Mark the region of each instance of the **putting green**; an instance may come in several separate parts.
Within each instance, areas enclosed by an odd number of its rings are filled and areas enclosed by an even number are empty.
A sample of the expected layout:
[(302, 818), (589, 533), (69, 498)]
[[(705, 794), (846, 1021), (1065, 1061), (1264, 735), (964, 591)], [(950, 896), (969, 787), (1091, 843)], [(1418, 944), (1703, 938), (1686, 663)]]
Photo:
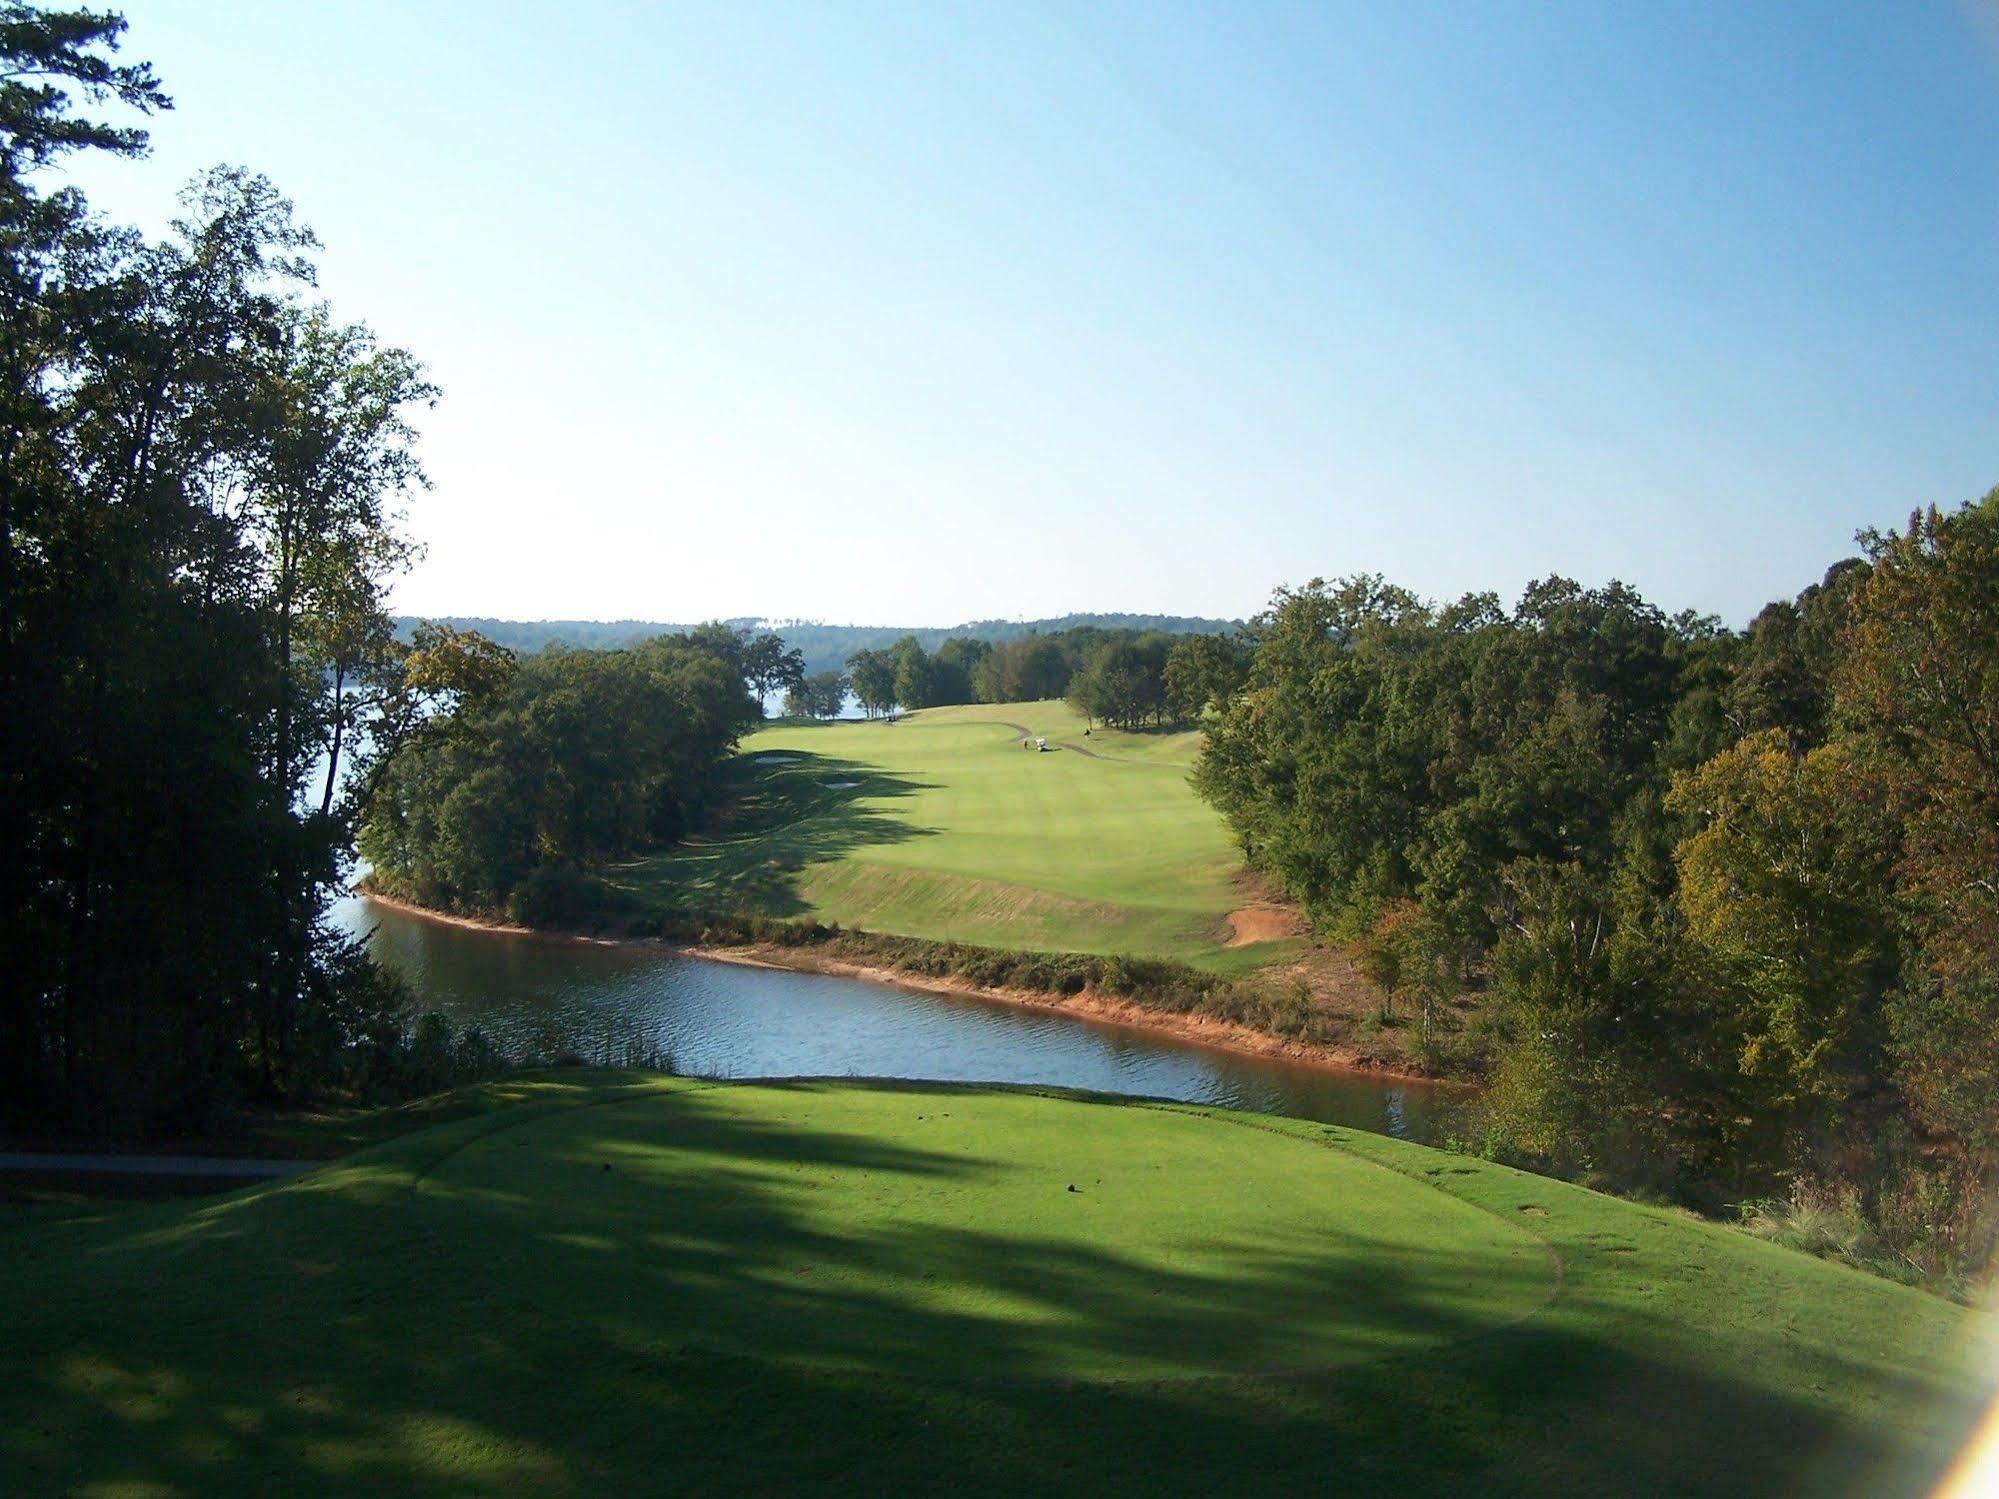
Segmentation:
[(1434, 1346), (1527, 1314), (1553, 1291), (1552, 1258), (1529, 1233), (1407, 1178), (1325, 1145), (1178, 1111), (1079, 1103), (1028, 1094), (797, 1084), (693, 1089), (550, 1116), (476, 1139), (429, 1171), (418, 1194), (437, 1248), (472, 1276), (505, 1244), (504, 1277), (544, 1315), (657, 1344), (823, 1365), (963, 1376), (1150, 1378), (1324, 1367)]

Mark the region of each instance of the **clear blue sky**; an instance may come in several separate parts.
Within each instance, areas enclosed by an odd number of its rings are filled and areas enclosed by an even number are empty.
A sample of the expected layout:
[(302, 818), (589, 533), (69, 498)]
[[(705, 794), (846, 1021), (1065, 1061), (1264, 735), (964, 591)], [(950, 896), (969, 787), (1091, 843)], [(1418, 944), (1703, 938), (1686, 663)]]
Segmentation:
[(92, 197), (121, 218), (161, 223), (176, 183), (212, 160), (243, 162), (271, 174), (327, 242), (321, 282), (340, 308), (425, 358), (446, 395), (425, 426), (434, 488), (410, 512), (429, 556), (398, 592), (407, 610), (537, 617), (772, 615), (917, 625), (1087, 609), (1246, 614), (1283, 581), (1372, 570), (1439, 597), (1559, 571), (1740, 620), (1850, 552), (1853, 530), (1999, 485), (1999, 24), (1989, 3), (1208, 5), (328, 4), (136, 0), (128, 52), (154, 60), (179, 107), (156, 122), (151, 160), (83, 170)]

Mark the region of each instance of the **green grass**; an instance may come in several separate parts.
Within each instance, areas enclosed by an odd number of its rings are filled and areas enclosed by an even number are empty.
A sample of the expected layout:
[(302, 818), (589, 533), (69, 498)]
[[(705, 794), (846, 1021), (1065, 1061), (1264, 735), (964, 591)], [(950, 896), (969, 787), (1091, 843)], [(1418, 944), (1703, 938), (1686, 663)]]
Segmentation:
[[(1242, 973), (1296, 951), (1291, 941), (1228, 949), (1228, 912), (1243, 903), (1234, 882), (1241, 861), (1217, 814), (1197, 799), (1187, 782), (1198, 734), (1126, 734), (1100, 729), (1085, 739), (1083, 720), (1061, 702), (925, 710), (895, 723), (778, 724), (749, 738), (738, 763), (743, 788), (733, 823), (719, 834), (609, 872), (612, 883), (656, 910), (811, 918), (892, 934), (1027, 950), (1117, 953), (1190, 962), (1215, 972)], [(1044, 754), (1023, 751), (1011, 723), (1063, 747)]]
[(883, 1083), (723, 1084), (580, 1072), (520, 1080), (382, 1119), (381, 1130), (441, 1120), (298, 1179), (203, 1202), (142, 1205), (96, 1221), (0, 1228), (8, 1323), (0, 1349), (0, 1491), (26, 1493), (1231, 1492), (1918, 1493), (1962, 1430), (1973, 1396), (1960, 1361), (1986, 1320), (1931, 1297), (1723, 1229), (1390, 1139), (1296, 1121), (989, 1088)]

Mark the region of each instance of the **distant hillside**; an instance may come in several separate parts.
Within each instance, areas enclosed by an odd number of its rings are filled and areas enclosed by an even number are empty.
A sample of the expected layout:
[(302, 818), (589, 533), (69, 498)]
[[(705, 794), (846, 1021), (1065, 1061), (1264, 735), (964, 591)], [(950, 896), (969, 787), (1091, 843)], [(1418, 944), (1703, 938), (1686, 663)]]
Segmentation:
[[(1239, 621), (1193, 617), (1118, 613), (1074, 613), (1058, 617), (1028, 621), (990, 619), (968, 622), (948, 628), (830, 625), (817, 622), (738, 618), (725, 621), (729, 625), (773, 630), (804, 655), (808, 673), (839, 668), (857, 651), (888, 646), (906, 635), (914, 635), (927, 651), (933, 651), (948, 637), (972, 637), (999, 643), (1037, 633), (1051, 633), (1085, 627), (1154, 630), (1175, 634), (1217, 632), (1234, 628)], [(691, 623), (632, 621), (516, 621), (477, 617), (441, 616), (440, 622), (479, 632), (516, 652), (529, 653), (555, 642), (586, 649), (615, 649), (652, 636), (691, 629)], [(407, 615), (396, 620), (398, 631), (406, 636), (418, 619)]]

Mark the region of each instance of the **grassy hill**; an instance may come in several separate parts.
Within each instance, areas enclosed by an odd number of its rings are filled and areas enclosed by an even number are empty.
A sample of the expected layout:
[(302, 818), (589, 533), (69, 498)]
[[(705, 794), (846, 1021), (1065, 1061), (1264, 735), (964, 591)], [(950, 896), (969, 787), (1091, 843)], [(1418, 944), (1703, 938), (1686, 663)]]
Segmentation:
[[(739, 760), (743, 791), (734, 821), (720, 833), (609, 872), (610, 881), (647, 904), (670, 909), (810, 917), (888, 933), (1010, 947), (1170, 958), (1237, 973), (1290, 954), (1297, 944), (1281, 940), (1231, 948), (1228, 913), (1245, 902), (1236, 880), (1241, 860), (1217, 815), (1194, 795), (1185, 778), (1198, 747), (1198, 734), (1132, 735), (1100, 729), (1084, 737), (1085, 721), (1062, 702), (929, 709), (893, 723), (777, 724), (750, 737)], [(1050, 753), (1023, 752), (1022, 733), (1050, 739)]]
[(446, 1119), (289, 1182), (212, 1200), (131, 1207), (59, 1223), (0, 1220), (8, 1334), (0, 1343), (0, 1491), (161, 1493), (1056, 1492), (1919, 1493), (1961, 1433), (1973, 1394), (1960, 1362), (1981, 1318), (1920, 1293), (1684, 1218), (1397, 1141), (1303, 1122), (1012, 1090), (887, 1083), (720, 1084), (635, 1075), (573, 1073), (471, 1089), (349, 1137)]

